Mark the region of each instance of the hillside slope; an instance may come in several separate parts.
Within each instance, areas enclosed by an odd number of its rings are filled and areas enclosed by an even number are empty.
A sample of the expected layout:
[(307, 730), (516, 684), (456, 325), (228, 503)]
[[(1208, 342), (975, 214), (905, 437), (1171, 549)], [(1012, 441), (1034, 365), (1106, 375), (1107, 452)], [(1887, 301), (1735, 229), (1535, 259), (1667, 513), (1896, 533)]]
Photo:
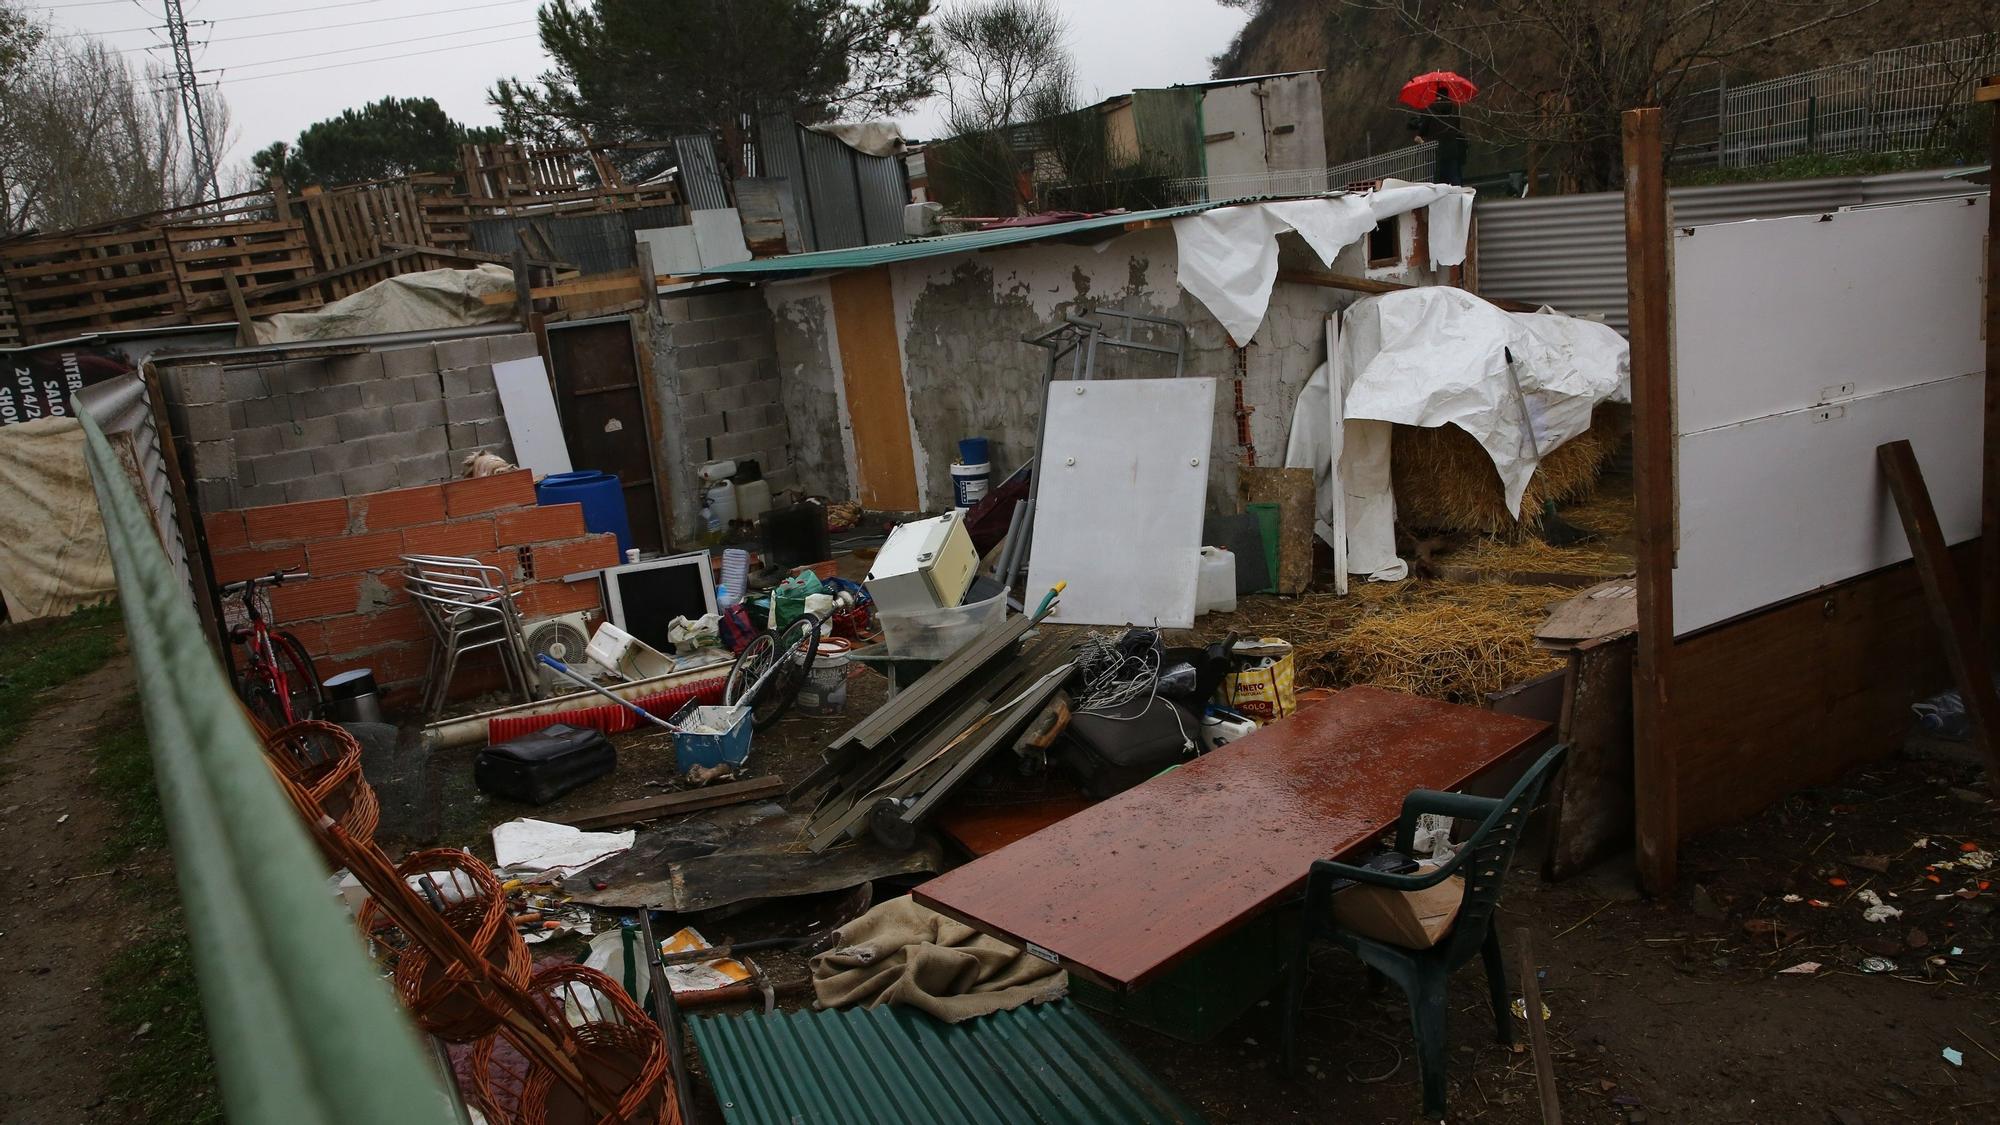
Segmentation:
[[(1323, 67), (1324, 117), (1328, 159), (1336, 163), (1408, 145), (1407, 112), (1394, 104), (1395, 93), (1409, 76), (1436, 69), (1455, 69), (1483, 85), (1492, 79), (1478, 65), (1410, 29), (1393, 14), (1378, 10), (1362, 0), (1256, 0), (1251, 17), (1236, 39), (1213, 60), (1216, 78)], [(1733, 55), (1724, 67), (1710, 66), (1689, 81), (1690, 88), (1711, 88), (1723, 72), (1732, 85), (1859, 58), (1873, 51), (1976, 34), (2000, 34), (2000, 21), (1990, 0), (1926, 0), (1921, 5), (1889, 0), (1854, 16)], [(1816, 4), (1752, 4), (1746, 17), (1731, 29), (1731, 44), (1753, 42), (1812, 19)], [(1549, 62), (1533, 56), (1548, 52), (1529, 40), (1515, 48), (1525, 56), (1510, 76), (1525, 85)], [(1499, 6), (1482, 0), (1467, 0), (1458, 6), (1471, 12)], [(1832, 10), (1840, 0), (1825, 0), (1821, 6)]]

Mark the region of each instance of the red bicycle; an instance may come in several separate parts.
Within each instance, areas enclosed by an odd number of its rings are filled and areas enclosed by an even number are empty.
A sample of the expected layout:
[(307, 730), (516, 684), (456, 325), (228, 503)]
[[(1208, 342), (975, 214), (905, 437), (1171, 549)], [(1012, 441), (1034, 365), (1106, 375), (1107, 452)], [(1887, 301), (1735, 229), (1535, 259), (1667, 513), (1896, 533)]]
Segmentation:
[(244, 646), (247, 655), (236, 682), (238, 694), (254, 715), (274, 729), (318, 716), (322, 701), (321, 682), (308, 652), (294, 634), (269, 628), (255, 595), (260, 582), (274, 584), (311, 577), (305, 572), (275, 572), (267, 576), (228, 584), (220, 589), (224, 597), (239, 593), (249, 623), (231, 627), (230, 640)]

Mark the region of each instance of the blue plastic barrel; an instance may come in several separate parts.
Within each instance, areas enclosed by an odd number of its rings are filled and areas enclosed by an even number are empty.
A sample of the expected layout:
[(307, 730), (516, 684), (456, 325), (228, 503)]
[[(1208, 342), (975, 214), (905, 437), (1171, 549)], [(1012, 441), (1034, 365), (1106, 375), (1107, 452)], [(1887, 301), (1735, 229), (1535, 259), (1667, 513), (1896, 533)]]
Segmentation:
[(959, 463), (967, 465), (977, 465), (990, 462), (989, 439), (985, 437), (962, 438), (958, 443), (959, 455)]
[(592, 469), (547, 475), (536, 487), (538, 505), (581, 503), (586, 530), (592, 533), (610, 532), (615, 534), (621, 559), (631, 547), (631, 531), (621, 482), (614, 475)]

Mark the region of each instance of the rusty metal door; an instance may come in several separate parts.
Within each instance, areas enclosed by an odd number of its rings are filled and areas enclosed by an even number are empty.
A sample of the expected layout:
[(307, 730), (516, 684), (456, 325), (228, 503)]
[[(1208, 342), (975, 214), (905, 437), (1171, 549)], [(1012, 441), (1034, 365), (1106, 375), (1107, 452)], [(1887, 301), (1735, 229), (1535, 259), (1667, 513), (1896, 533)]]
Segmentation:
[(665, 548), (647, 400), (630, 317), (617, 317), (548, 326), (547, 333), (556, 405), (574, 469), (595, 469), (618, 476), (623, 488), (634, 547), (657, 552)]

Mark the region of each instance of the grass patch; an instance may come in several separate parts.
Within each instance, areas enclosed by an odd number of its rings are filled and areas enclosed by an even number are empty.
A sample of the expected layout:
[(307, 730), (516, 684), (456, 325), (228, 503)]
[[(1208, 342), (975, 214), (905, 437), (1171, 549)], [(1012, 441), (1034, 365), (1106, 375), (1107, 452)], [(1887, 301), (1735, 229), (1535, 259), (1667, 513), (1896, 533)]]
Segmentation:
[(121, 883), (134, 916), (150, 918), (139, 939), (115, 954), (98, 981), (107, 998), (107, 1015), (118, 1033), (131, 1037), (108, 1081), (110, 1096), (120, 1108), (118, 1118), (155, 1125), (206, 1125), (224, 1120), (202, 1013), (191, 947), (170, 865), (147, 858), (166, 849), (167, 834), (139, 703), (136, 694), (117, 704), (101, 725), (94, 749), (97, 786), (117, 812), (117, 824), (103, 848), (104, 863), (116, 866), (139, 864), (149, 877)]
[(0, 625), (0, 749), (11, 744), (43, 705), (48, 694), (64, 684), (97, 669), (114, 653), (123, 629), (117, 603), (111, 602), (80, 608), (66, 617)]

